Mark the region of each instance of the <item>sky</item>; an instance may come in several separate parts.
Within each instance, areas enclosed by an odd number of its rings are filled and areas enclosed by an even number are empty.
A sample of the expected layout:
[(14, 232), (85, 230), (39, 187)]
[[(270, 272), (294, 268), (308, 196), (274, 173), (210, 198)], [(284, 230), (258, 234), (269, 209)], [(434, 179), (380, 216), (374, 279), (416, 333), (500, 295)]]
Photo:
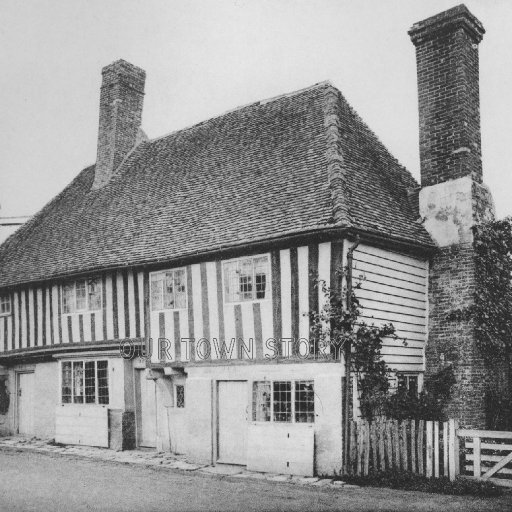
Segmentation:
[[(85, 167), (95, 163), (102, 67), (122, 57), (147, 71), (142, 127), (151, 139), (192, 125), (242, 105), (301, 89), (330, 79), (394, 155), (419, 180), (418, 118), (415, 51), (406, 31), (414, 23), (458, 4), (452, 0), (97, 0), (0, 0), (0, 217), (33, 215), (58, 193)], [(480, 46), (480, 88), (484, 178), (494, 197), (498, 216), (512, 215), (512, 177), (509, 150), (512, 146), (512, 2), (508, 0), (466, 0), (467, 7), (482, 21), (487, 32)]]

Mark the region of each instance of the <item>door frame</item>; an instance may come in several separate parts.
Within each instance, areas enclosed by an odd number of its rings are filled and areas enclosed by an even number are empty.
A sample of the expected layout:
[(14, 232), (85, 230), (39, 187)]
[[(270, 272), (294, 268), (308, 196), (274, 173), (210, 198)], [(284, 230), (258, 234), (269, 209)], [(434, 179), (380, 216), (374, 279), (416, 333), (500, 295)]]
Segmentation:
[[(212, 444), (212, 465), (223, 464), (223, 463), (219, 461), (219, 435), (220, 431), (219, 426), (219, 415), (220, 411), (219, 404), (219, 384), (222, 382), (238, 382), (247, 384), (246, 394), (247, 402), (247, 410), (248, 418), (251, 413), (250, 406), (252, 405), (249, 401), (249, 387), (248, 385), (250, 381), (247, 379), (239, 378), (237, 379), (216, 379), (213, 388), (215, 395), (215, 400), (212, 400), (213, 408), (212, 415), (215, 419), (214, 423), (215, 431), (214, 441)], [(247, 420), (247, 430), (248, 428), (248, 422)]]
[(15, 391), (16, 389), (15, 398), (15, 408), (14, 429), (17, 434), (19, 434), (19, 417), (20, 413), (19, 400), (19, 393), (20, 385), (19, 381), (20, 379), (20, 375), (25, 374), (34, 374), (34, 382), (33, 380), (34, 389), (35, 391), (35, 369), (21, 369), (19, 370), (15, 370)]

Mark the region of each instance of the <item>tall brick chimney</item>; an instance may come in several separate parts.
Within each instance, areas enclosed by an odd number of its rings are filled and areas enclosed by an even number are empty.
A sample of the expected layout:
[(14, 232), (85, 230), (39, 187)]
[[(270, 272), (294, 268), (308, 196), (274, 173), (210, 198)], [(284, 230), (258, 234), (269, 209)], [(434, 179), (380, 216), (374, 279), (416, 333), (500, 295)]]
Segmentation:
[(102, 69), (102, 82), (100, 98), (100, 109), (97, 156), (93, 189), (98, 189), (107, 184), (115, 171), (139, 140), (143, 104), (145, 80), (145, 71), (123, 60), (118, 60)]
[(416, 48), (419, 103), (420, 131), (421, 186), (428, 186), (465, 176), (471, 176), (479, 184), (482, 180), (479, 93), (479, 69), (478, 46), (485, 31), (478, 19), (472, 15), (464, 5), (460, 5), (413, 25), (409, 33)]
[(429, 316), (428, 337), (425, 354), (427, 378), (449, 365), (453, 366), (457, 380), (447, 412), (449, 416), (458, 418), (464, 426), (486, 428), (486, 393), (497, 384), (497, 371), (486, 367), (483, 357), (476, 345), (476, 333), (473, 321), (450, 314), (473, 305), (476, 281), (472, 226), (484, 220), (494, 217), (494, 209), (491, 194), (482, 181), (479, 91), (478, 46), (485, 32), (483, 26), (464, 5), (460, 5), (413, 25), (409, 33), (416, 48), (420, 127), (421, 189), (419, 195), (419, 210), (425, 227), (439, 247), (430, 260), (429, 283)]

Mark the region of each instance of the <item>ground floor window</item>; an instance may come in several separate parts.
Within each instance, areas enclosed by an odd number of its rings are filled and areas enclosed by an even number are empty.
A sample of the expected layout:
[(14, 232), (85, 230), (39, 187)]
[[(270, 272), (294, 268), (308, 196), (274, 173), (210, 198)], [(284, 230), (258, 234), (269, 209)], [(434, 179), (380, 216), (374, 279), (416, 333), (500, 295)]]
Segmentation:
[(77, 361), (62, 362), (62, 383), (61, 388), (62, 404), (72, 403), (77, 404), (109, 404), (108, 360), (83, 360)]
[(183, 385), (176, 385), (176, 407), (179, 408), (184, 408), (185, 406), (185, 389)]
[(253, 383), (253, 421), (293, 422), (300, 423), (313, 423), (315, 418), (314, 405), (314, 383), (311, 379), (307, 381), (257, 381)]
[(411, 396), (417, 396), (419, 391), (419, 381), (418, 374), (398, 373), (397, 376), (397, 385), (398, 391), (406, 392)]

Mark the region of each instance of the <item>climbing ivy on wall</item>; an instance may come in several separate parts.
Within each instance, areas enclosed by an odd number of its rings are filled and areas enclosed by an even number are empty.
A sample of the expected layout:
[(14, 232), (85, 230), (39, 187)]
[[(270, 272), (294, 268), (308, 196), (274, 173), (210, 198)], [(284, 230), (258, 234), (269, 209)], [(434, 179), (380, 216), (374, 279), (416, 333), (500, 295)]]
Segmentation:
[(483, 223), (473, 228), (474, 234), (476, 285), (472, 316), (475, 322), (477, 344), (483, 356), (490, 362), (501, 360), (505, 357), (509, 358), (512, 350), (512, 218), (508, 217), (504, 219)]

